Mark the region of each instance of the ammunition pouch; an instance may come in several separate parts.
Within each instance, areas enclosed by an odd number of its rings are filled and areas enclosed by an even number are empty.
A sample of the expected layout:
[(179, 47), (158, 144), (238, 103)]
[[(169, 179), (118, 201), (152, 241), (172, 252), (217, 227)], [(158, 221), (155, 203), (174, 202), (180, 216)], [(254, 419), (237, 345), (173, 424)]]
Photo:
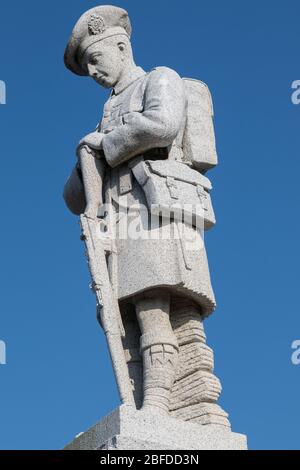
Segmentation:
[(183, 221), (183, 222), (201, 229), (207, 230), (216, 224), (215, 217), (209, 192), (213, 188), (208, 178), (192, 168), (181, 162), (166, 160), (146, 160), (141, 156), (129, 162), (134, 176), (144, 191), (147, 202), (148, 208), (152, 214), (166, 218)]

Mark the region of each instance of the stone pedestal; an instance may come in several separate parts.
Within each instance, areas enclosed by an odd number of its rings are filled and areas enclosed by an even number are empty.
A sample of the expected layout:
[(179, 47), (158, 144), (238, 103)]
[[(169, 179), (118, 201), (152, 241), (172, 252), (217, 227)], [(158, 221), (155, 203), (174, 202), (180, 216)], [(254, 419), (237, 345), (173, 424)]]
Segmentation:
[(134, 409), (128, 406), (121, 406), (87, 431), (78, 435), (70, 444), (66, 446), (65, 450), (177, 450), (247, 450), (247, 439), (244, 435), (233, 433), (226, 427), (214, 425), (202, 425), (186, 422), (167, 416), (154, 415)]

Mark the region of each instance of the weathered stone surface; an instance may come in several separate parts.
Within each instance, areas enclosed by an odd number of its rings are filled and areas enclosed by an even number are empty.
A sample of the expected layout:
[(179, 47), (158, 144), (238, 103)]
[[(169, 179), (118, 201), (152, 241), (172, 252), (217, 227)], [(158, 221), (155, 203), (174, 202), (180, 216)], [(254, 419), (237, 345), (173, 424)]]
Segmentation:
[(179, 363), (177, 371), (176, 381), (184, 378), (189, 375), (201, 370), (213, 371), (214, 363), (213, 350), (203, 343), (195, 342), (196, 343), (185, 344), (180, 347), (179, 359)]
[(170, 402), (170, 408), (171, 415), (186, 421), (193, 421), (204, 425), (213, 424), (218, 424), (230, 428), (230, 424), (228, 418), (228, 414), (221, 409), (216, 403), (221, 392), (221, 385), (219, 379), (213, 374), (214, 366), (214, 361), (213, 352), (206, 344), (206, 336), (204, 330), (203, 322), (198, 308), (178, 298), (172, 305), (173, 309), (171, 319), (172, 326), (178, 341), (179, 347), (179, 363), (175, 382), (172, 388)]
[(172, 389), (172, 400), (170, 408), (171, 410), (176, 409), (201, 402), (214, 402), (218, 400), (221, 392), (221, 385), (219, 379), (211, 373), (206, 371), (199, 371), (175, 383)]
[(205, 426), (193, 423), (188, 423), (169, 417), (164, 417), (144, 412), (134, 410), (129, 407), (122, 406), (112, 413), (86, 432), (80, 435), (75, 440), (65, 447), (65, 450), (175, 450), (247, 450), (247, 441), (245, 436), (233, 433), (229, 430), (222, 426), (213, 425)]
[(192, 304), (185, 301), (184, 303), (179, 299), (175, 299), (178, 301), (173, 303), (172, 315), (170, 319), (174, 332), (176, 335), (179, 346), (182, 346), (193, 342), (197, 342), (206, 343), (206, 337), (203, 324), (200, 313), (200, 309)]
[(81, 139), (76, 150), (78, 161), (65, 187), (64, 198), (71, 211), (80, 216), (82, 232), (97, 305), (98, 318), (107, 340), (122, 404), (135, 405), (139, 411), (123, 406), (71, 444), (78, 448), (169, 448), (239, 448), (245, 446), (245, 439), (231, 433), (227, 414), (216, 403), (221, 392), (220, 380), (214, 375), (214, 352), (207, 346), (203, 320), (214, 311), (216, 304), (211, 282), (203, 234), (216, 223), (211, 197), (212, 184), (205, 173), (217, 164), (217, 159), (213, 123), (213, 104), (207, 85), (198, 80), (183, 78), (169, 67), (157, 67), (147, 72), (135, 64), (130, 38), (132, 30), (127, 11), (114, 6), (102, 5), (85, 12), (76, 23), (65, 50), (65, 64), (74, 74), (91, 77), (99, 85), (112, 90), (97, 128)]
[(190, 422), (198, 423), (202, 425), (211, 425), (215, 424), (229, 428), (231, 427), (228, 418), (228, 414), (218, 405), (214, 403), (197, 403), (199, 404), (182, 407), (178, 409), (171, 412), (171, 416), (175, 418)]

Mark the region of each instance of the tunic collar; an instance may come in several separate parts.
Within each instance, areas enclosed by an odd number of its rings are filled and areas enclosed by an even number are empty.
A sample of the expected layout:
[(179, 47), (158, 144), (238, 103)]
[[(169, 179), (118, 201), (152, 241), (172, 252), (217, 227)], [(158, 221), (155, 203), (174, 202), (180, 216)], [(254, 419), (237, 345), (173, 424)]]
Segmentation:
[(121, 80), (117, 83), (112, 92), (112, 96), (120, 94), (123, 91), (134, 82), (141, 77), (147, 74), (146, 73), (141, 67), (136, 66), (131, 70), (129, 74), (128, 74)]

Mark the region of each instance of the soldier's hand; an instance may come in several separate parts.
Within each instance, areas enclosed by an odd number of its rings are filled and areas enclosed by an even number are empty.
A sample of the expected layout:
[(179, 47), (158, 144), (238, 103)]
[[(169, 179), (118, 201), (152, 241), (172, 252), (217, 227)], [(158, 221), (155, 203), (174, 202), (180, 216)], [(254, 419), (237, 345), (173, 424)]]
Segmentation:
[(99, 132), (92, 132), (84, 137), (79, 143), (79, 147), (86, 145), (92, 149), (97, 150), (102, 150), (102, 144), (103, 134)]

